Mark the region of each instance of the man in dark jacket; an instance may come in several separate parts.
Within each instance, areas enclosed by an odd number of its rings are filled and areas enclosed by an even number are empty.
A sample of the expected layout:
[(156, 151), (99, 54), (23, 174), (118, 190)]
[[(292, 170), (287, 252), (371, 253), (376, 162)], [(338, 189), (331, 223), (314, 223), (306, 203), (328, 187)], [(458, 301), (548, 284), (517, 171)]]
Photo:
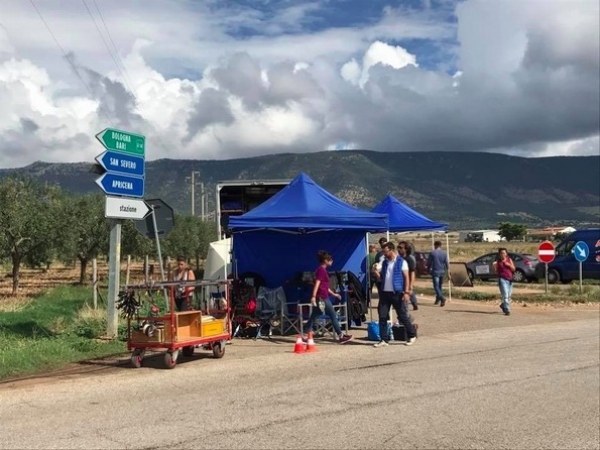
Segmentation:
[(414, 292), (414, 286), (416, 275), (416, 259), (412, 253), (413, 253), (411, 244), (406, 241), (399, 242), (397, 247), (397, 251), (400, 256), (406, 260), (408, 267), (409, 278), (408, 279), (408, 285), (405, 290), (409, 293), (410, 298), (410, 302), (413, 306), (413, 310), (418, 310), (418, 304), (416, 295)]
[(428, 272), (432, 275), (433, 285), (436, 295), (435, 305), (440, 304), (441, 307), (445, 306), (446, 299), (443, 294), (443, 285), (446, 272), (449, 268), (448, 257), (445, 251), (441, 249), (442, 245), (441, 241), (434, 241), (434, 249), (430, 254), (428, 260)]
[(405, 345), (412, 345), (416, 340), (416, 333), (413, 325), (409, 317), (407, 304), (409, 300), (409, 295), (405, 288), (409, 285), (408, 276), (408, 265), (404, 259), (396, 254), (394, 244), (390, 242), (383, 244), (383, 249), (385, 258), (382, 264), (381, 271), (376, 273), (376, 275), (380, 281), (381, 287), (378, 307), (379, 323), (379, 328), (381, 340), (373, 346), (378, 347), (384, 347), (389, 345), (388, 322), (390, 318), (390, 310), (392, 305), (397, 312), (399, 320), (406, 329), (408, 339)]

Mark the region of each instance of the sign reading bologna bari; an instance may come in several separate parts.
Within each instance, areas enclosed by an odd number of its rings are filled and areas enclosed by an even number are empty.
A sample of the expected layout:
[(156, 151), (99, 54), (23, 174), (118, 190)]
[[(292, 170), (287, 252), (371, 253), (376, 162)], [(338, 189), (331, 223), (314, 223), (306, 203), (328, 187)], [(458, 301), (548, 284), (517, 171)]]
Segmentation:
[(145, 136), (115, 129), (108, 128), (97, 134), (96, 137), (106, 150), (95, 158), (104, 172), (96, 181), (97, 185), (108, 195), (126, 197), (143, 198), (145, 191)]

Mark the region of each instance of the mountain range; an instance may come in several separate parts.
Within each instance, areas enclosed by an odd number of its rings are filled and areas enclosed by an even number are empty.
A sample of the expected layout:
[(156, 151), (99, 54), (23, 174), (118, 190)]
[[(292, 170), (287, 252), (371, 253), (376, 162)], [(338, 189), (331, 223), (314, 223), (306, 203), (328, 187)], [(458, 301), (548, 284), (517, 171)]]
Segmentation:
[[(162, 198), (180, 214), (189, 214), (191, 209), (191, 185), (188, 178), (193, 170), (199, 172), (208, 198), (208, 211), (214, 210), (216, 185), (219, 181), (250, 179), (290, 179), (304, 171), (324, 188), (341, 199), (355, 206), (370, 209), (388, 193), (433, 220), (447, 223), (454, 229), (472, 229), (497, 226), (500, 221), (518, 222), (533, 226), (597, 224), (600, 218), (600, 156), (527, 158), (488, 153), (446, 152), (398, 152), (388, 153), (362, 150), (295, 154), (282, 154), (230, 160), (179, 160), (163, 159), (146, 162), (146, 198)], [(58, 184), (68, 192), (79, 194), (100, 191), (94, 181), (98, 176), (89, 172), (93, 163), (51, 163), (37, 162), (28, 166), (14, 169), (0, 169), (0, 179), (13, 174), (28, 175), (42, 182)], [(195, 210), (199, 213), (200, 198), (197, 187)]]

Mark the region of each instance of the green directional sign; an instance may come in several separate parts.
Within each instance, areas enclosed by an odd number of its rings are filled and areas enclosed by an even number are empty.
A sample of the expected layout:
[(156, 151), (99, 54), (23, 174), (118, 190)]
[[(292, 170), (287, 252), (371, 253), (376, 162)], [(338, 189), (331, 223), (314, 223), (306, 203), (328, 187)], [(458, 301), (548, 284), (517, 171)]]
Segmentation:
[(115, 129), (107, 128), (96, 135), (96, 137), (103, 145), (106, 149), (115, 151), (143, 156), (145, 156), (145, 137), (143, 136)]

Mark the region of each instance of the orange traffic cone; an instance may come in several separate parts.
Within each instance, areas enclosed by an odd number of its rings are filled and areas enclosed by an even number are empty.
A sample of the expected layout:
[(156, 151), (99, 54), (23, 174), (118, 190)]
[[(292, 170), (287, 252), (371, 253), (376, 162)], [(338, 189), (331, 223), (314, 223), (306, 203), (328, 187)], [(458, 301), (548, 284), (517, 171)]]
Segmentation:
[(309, 332), (308, 335), (308, 341), (307, 345), (306, 352), (316, 352), (318, 351), (313, 338), (313, 332)]
[(302, 340), (302, 339), (301, 335), (297, 335), (297, 338), (294, 349), (294, 353), (299, 353), (297, 354), (304, 353), (306, 352), (306, 350), (305, 344)]

